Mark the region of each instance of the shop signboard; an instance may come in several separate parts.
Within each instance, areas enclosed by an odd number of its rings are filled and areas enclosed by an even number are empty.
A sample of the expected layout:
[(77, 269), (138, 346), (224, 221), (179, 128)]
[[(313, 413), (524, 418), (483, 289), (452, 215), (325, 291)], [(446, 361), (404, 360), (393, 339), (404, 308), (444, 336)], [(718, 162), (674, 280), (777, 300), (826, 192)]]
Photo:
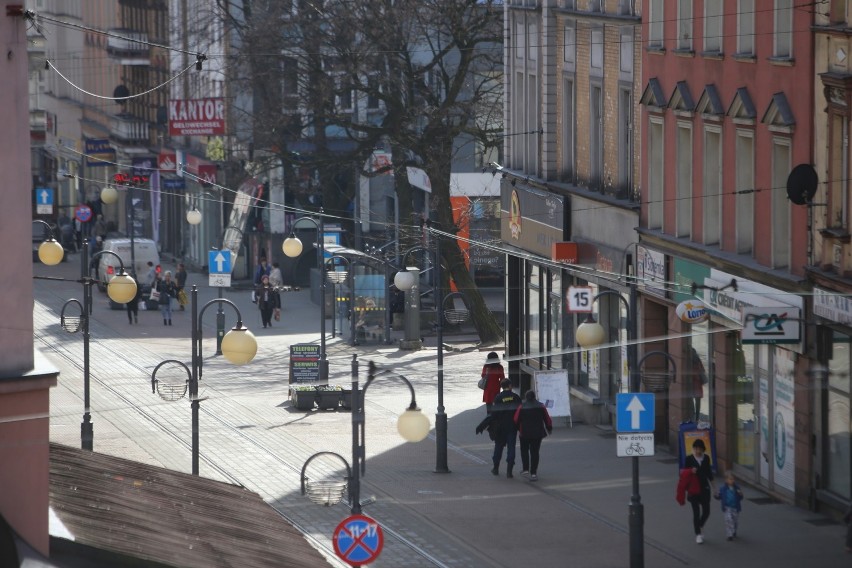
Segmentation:
[(290, 347), (290, 383), (298, 383), (317, 382), (319, 378), (320, 345), (307, 343), (309, 344), (292, 344)]
[(564, 197), (527, 187), (520, 183), (513, 186), (504, 182), (501, 187), (501, 239), (507, 244), (550, 258), (553, 243), (564, 241)]
[(834, 322), (841, 324), (848, 325), (852, 324), (852, 297), (840, 294), (814, 286), (813, 291), (813, 310), (814, 314)]
[(693, 295), (691, 289), (693, 284), (704, 285), (704, 280), (710, 276), (710, 267), (680, 258), (674, 257), (672, 261), (672, 269), (674, 285), (674, 290), (672, 293), (672, 299), (677, 302), (695, 299), (697, 295)]
[(660, 252), (649, 249), (643, 246), (637, 246), (636, 273), (644, 292), (650, 294), (661, 297), (666, 297), (665, 282), (667, 281), (666, 266), (666, 255)]

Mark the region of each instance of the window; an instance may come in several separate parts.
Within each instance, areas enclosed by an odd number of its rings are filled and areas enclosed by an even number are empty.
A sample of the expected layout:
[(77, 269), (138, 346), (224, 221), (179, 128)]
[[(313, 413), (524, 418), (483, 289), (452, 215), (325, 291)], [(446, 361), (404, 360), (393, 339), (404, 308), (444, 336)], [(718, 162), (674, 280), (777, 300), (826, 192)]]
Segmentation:
[(592, 69), (599, 70), (603, 69), (604, 52), (603, 29), (600, 27), (591, 28), (591, 43), (590, 47), (591, 53), (590, 64)]
[(512, 146), (512, 159), (514, 167), (522, 167), (524, 156), (525, 136), (521, 134), (526, 131), (526, 106), (524, 100), (525, 91), (524, 86), (524, 73), (516, 72), (512, 95), (513, 99), (513, 110), (511, 118), (511, 124), (514, 136), (510, 138)]
[(632, 80), (633, 66), (634, 64), (633, 27), (623, 27), (620, 31), (620, 70), (625, 80)]
[(632, 6), (633, 0), (619, 0), (618, 7), (618, 15), (633, 15), (632, 10)]
[(527, 152), (524, 170), (533, 175), (537, 175), (538, 171), (538, 151), (539, 147), (538, 128), (538, 83), (534, 75), (530, 75), (527, 80), (527, 84), (528, 94), (525, 103), (527, 114), (526, 132), (525, 136)]
[(749, 56), (754, 55), (754, 0), (738, 0), (737, 25), (737, 54)]
[(528, 53), (530, 61), (535, 61), (537, 58), (537, 48), (539, 41), (537, 27), (537, 23), (531, 23), (528, 27)]
[[(547, 348), (547, 352), (558, 351), (562, 348), (562, 316), (563, 312), (562, 305), (561, 272), (559, 269), (551, 269), (547, 272), (550, 276), (548, 320), (549, 323), (547, 337), (548, 341)], [(562, 355), (555, 354), (547, 356), (547, 368), (555, 369), (564, 367)]]
[(754, 135), (752, 131), (738, 130), (736, 138), (735, 153), (736, 157), (735, 164), (736, 195), (735, 200), (736, 222), (736, 234), (735, 251), (740, 254), (751, 253), (753, 249), (754, 223), (754, 195), (752, 191), (754, 187)]
[(704, 233), (703, 244), (708, 245), (716, 245), (720, 243), (722, 221), (721, 219), (722, 181), (722, 157), (721, 128), (714, 126), (706, 126), (704, 138), (703, 181), (703, 229)]
[(724, 2), (718, 1), (710, 1), (704, 3), (704, 51), (708, 53), (718, 53), (722, 52), (723, 27), (722, 11)]
[(590, 12), (604, 12), (604, 0), (588, 0), (588, 8)]
[(677, 200), (675, 205), (676, 217), (675, 235), (679, 237), (687, 237), (691, 236), (692, 222), (691, 216), (692, 208), (692, 128), (690, 123), (678, 123), (677, 132), (676, 158), (677, 162), (676, 183), (676, 196)]
[(526, 327), (528, 331), (527, 353), (530, 359), (539, 358), (542, 350), (541, 337), (542, 332), (541, 327), (542, 322), (540, 266), (530, 263), (529, 266), (530, 272), (529, 272), (527, 300), (527, 323)]
[(338, 111), (345, 112), (351, 112), (353, 109), (353, 92), (350, 86), (344, 82), (347, 80), (343, 74), (336, 76), (335, 83), (336, 93), (335, 97), (336, 107)]
[(824, 431), (828, 435), (825, 450), (826, 489), (848, 500), (852, 497), (852, 436), (852, 415), (850, 411), (852, 400), (852, 382), (849, 371), (852, 360), (849, 355), (852, 351), (852, 338), (834, 330), (832, 345), (831, 358), (828, 364), (829, 369), (828, 386), (826, 397), (827, 410), (824, 420)]
[(525, 56), (525, 28), (522, 21), (516, 21), (515, 26), (514, 43), (515, 41), (515, 57), (522, 60)]
[(677, 50), (691, 51), (693, 48), (693, 25), (692, 0), (678, 0), (678, 25)]
[(650, 119), (649, 126), (649, 149), (648, 154), (649, 158), (648, 171), (648, 214), (647, 223), (649, 229), (661, 229), (663, 217), (664, 141), (663, 120), (655, 117)]
[(575, 101), (574, 82), (570, 79), (563, 79), (562, 108), (562, 138), (561, 142), (562, 164), (562, 171), (563, 181), (574, 181), (575, 169), (575, 124), (576, 120), (575, 111)]
[(829, 198), (829, 216), (828, 223), (831, 228), (848, 228), (848, 152), (849, 146), (848, 117), (842, 114), (830, 113), (829, 132), (829, 174), (828, 178)]
[(772, 264), (773, 268), (789, 267), (790, 223), (790, 206), (785, 192), (773, 188), (782, 188), (786, 186), (786, 181), (791, 169), (791, 154), (790, 139), (777, 139), (773, 141), (772, 154), (772, 179), (771, 184), (772, 190)]
[(590, 102), (590, 145), (589, 149), (590, 153), (590, 177), (589, 182), (591, 187), (595, 189), (600, 189), (602, 183), (603, 149), (603, 104), (602, 89), (599, 83), (591, 85)]
[(664, 0), (650, 0), (649, 33), (648, 47), (656, 49), (664, 49)]
[(633, 131), (632, 127), (633, 107), (633, 100), (630, 88), (620, 88), (619, 92), (618, 125), (618, 181), (617, 196), (621, 198), (628, 198), (631, 194), (633, 159)]
[(563, 38), (564, 42), (563, 47), (563, 56), (564, 62), (571, 65), (565, 66), (572, 68), (576, 60), (576, 23), (573, 21), (567, 21), (564, 28)]
[(376, 110), (380, 108), (380, 100), (379, 96), (381, 89), (377, 75), (371, 75), (368, 79), (368, 81), (367, 110)]
[(775, 0), (775, 9), (774, 22), (775, 26), (774, 43), (774, 57), (781, 58), (792, 58), (792, 38), (793, 0)]

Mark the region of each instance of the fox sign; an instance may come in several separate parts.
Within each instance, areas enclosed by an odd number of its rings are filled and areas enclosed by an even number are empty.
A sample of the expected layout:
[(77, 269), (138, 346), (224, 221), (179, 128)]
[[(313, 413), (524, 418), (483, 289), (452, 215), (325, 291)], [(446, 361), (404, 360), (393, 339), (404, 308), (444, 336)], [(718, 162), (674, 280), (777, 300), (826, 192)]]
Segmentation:
[(173, 99), (169, 101), (168, 113), (169, 119), (169, 132), (171, 136), (214, 135), (225, 135), (225, 110), (224, 99), (218, 98), (206, 98), (204, 99)]

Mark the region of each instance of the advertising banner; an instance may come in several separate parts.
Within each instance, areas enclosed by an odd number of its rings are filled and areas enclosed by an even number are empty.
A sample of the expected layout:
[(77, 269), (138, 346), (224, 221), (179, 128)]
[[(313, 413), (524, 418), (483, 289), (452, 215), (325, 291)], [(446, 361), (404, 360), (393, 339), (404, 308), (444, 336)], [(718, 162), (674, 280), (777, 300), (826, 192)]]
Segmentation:
[(319, 380), (320, 345), (314, 344), (292, 344), (290, 348), (290, 383), (294, 383), (315, 382)]
[(116, 161), (116, 150), (112, 148), (108, 139), (85, 139), (84, 148), (84, 152), (86, 155), (86, 167), (98, 167), (109, 166)]

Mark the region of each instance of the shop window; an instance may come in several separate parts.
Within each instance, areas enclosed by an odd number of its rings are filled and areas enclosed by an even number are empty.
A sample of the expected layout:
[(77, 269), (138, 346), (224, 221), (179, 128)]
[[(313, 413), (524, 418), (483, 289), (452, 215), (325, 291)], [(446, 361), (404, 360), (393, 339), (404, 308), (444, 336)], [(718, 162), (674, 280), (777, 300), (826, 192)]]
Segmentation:
[(541, 359), (541, 355), (543, 344), (541, 340), (542, 335), (541, 324), (542, 326), (541, 287), (541, 270), (539, 266), (530, 263), (530, 267), (527, 290), (527, 323), (526, 327), (528, 331), (527, 352), (529, 359)]
[(825, 452), (826, 489), (848, 500), (852, 497), (852, 423), (852, 403), (852, 379), (849, 372), (852, 361), (852, 337), (838, 332), (834, 332), (831, 358), (828, 365), (829, 369), (825, 430), (827, 436)]

